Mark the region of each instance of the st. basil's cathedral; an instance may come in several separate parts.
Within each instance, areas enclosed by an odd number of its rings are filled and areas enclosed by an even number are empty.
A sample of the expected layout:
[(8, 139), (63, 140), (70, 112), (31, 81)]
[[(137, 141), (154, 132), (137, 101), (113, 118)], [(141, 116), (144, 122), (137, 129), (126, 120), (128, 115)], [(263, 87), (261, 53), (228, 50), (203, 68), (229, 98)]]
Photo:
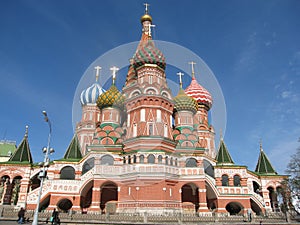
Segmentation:
[[(65, 212), (70, 210), (80, 213), (151, 213), (155, 214), (170, 213), (195, 213), (199, 214), (224, 213), (231, 215), (243, 214), (250, 209), (258, 215), (279, 210), (277, 190), (285, 176), (277, 173), (260, 145), (258, 152), (258, 159), (255, 171), (251, 171), (246, 166), (235, 164), (222, 138), (215, 149), (215, 132), (209, 118), (209, 111), (213, 106), (213, 96), (196, 80), (194, 66), (192, 61), (192, 79), (187, 88), (183, 89), (182, 73), (178, 73), (180, 88), (177, 96), (173, 97), (166, 79), (166, 60), (162, 51), (157, 48), (151, 36), (152, 18), (147, 10), (141, 18), (142, 30), (141, 39), (129, 66), (125, 83), (121, 91), (115, 84), (118, 67), (111, 68), (113, 75), (111, 87), (105, 91), (98, 82), (101, 66), (96, 67), (96, 83), (82, 91), (80, 98), (82, 109), (82, 118), (77, 124), (75, 133), (63, 157), (52, 161), (47, 166), (47, 177), (42, 186), (39, 210), (52, 210), (56, 208)], [(39, 178), (41, 167), (33, 162), (28, 139), (28, 129), (18, 147), (11, 147), (12, 143), (1, 143), (0, 148), (1, 157), (0, 170), (0, 204), (17, 208), (24, 207), (28, 210), (36, 209), (41, 182)]]

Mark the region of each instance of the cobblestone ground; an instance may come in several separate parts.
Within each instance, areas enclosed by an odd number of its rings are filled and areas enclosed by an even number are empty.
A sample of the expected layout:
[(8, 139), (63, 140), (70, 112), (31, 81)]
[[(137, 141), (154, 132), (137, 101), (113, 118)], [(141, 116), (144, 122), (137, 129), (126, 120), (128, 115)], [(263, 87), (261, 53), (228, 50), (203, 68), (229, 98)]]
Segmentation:
[[(248, 225), (246, 224), (253, 225), (259, 225), (259, 223), (251, 223), (245, 222), (243, 223), (237, 223), (239, 224), (231, 223), (210, 223), (208, 224), (222, 225), (239, 225), (243, 224)], [(0, 225), (18, 225), (17, 221), (7, 220), (1, 220), (0, 218)], [(281, 225), (285, 224), (286, 225), (288, 223), (267, 223), (264, 225)], [(77, 223), (61, 223), (61, 225), (77, 225)], [(113, 223), (107, 224), (102, 223), (98, 223), (96, 224), (107, 225), (118, 225), (116, 224), (111, 224)], [(97, 223), (90, 224), (92, 223), (81, 223), (79, 224), (90, 225), (94, 225)], [(289, 223), (289, 225), (299, 225), (300, 223)], [(207, 224), (209, 223), (196, 223), (200, 225), (202, 225)], [(39, 225), (46, 225), (46, 223), (39, 223)], [(24, 223), (30, 225), (33, 223), (31, 222), (27, 223)], [(158, 224), (150, 224), (153, 225), (160, 225)], [(48, 223), (48, 225), (52, 224), (50, 223)], [(190, 225), (188, 224), (183, 224), (186, 225)], [(175, 225), (177, 224), (173, 224), (171, 225)], [(183, 225), (182, 223), (181, 225)]]

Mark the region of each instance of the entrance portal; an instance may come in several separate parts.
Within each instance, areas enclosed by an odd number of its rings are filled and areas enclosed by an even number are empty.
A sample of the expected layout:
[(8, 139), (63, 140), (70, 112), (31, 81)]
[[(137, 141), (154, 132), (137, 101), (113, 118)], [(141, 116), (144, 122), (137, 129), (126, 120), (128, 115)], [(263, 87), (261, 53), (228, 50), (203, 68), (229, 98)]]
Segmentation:
[(197, 212), (199, 207), (199, 195), (198, 188), (194, 183), (190, 183), (182, 186), (181, 191), (181, 196), (182, 202), (189, 202), (193, 203), (195, 207), (195, 211)]
[(101, 192), (100, 207), (102, 211), (103, 213), (107, 202), (112, 201), (118, 201), (118, 188), (116, 184), (112, 182), (110, 182), (103, 184), (101, 187)]

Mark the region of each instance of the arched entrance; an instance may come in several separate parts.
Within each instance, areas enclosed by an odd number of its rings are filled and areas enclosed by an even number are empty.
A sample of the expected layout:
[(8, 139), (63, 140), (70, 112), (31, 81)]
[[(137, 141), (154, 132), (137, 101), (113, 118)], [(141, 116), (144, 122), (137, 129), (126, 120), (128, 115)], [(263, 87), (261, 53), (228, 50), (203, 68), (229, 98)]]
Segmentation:
[(271, 206), (273, 211), (280, 211), (279, 208), (278, 203), (277, 194), (273, 187), (268, 187), (269, 195)]
[(92, 200), (92, 193), (93, 185), (93, 181), (91, 181), (87, 183), (84, 187), (81, 192), (80, 199), (80, 206), (83, 211), (91, 206)]
[(51, 195), (49, 195), (42, 201), (41, 201), (39, 209), (39, 211), (43, 211), (43, 210), (47, 209), (48, 205), (49, 207)]
[(71, 200), (65, 198), (65, 199), (60, 200), (57, 205), (57, 206), (61, 211), (66, 212), (67, 212), (72, 208), (73, 204)]
[(244, 207), (238, 202), (231, 202), (227, 204), (225, 208), (226, 208), (227, 212), (231, 213), (229, 214), (232, 215), (238, 215), (238, 214), (243, 212), (242, 210)]
[(208, 182), (205, 182), (206, 192), (206, 198), (208, 210), (209, 208), (211, 211), (216, 209), (217, 207), (217, 198), (216, 194), (213, 189), (209, 184)]
[(14, 205), (16, 205), (18, 201), (19, 197), (20, 188), (21, 184), (22, 177), (21, 176), (17, 176), (13, 179), (12, 184), (12, 192), (11, 203)]
[(190, 183), (183, 185), (181, 189), (181, 198), (182, 202), (190, 202), (194, 204), (195, 208), (195, 212), (197, 212), (199, 207), (199, 194), (198, 187), (193, 183)]
[(261, 209), (257, 203), (251, 199), (250, 200), (251, 208), (253, 212), (255, 212), (256, 215), (261, 215), (262, 214), (262, 210)]
[(103, 213), (104, 212), (105, 212), (106, 203), (110, 201), (118, 201), (118, 187), (115, 183), (111, 182), (106, 182), (108, 183), (104, 183), (101, 187), (100, 207)]

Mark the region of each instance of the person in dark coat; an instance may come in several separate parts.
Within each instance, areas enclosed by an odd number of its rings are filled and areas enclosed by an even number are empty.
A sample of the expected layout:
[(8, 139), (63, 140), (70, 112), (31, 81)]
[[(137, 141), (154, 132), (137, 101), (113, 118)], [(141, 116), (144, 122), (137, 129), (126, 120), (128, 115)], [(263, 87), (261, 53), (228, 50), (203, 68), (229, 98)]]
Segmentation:
[(55, 224), (55, 225), (60, 224), (59, 213), (55, 208), (52, 213), (52, 219), (51, 223), (52, 225)]
[(25, 211), (25, 210), (22, 206), (18, 213), (18, 224), (23, 224), (24, 223)]

